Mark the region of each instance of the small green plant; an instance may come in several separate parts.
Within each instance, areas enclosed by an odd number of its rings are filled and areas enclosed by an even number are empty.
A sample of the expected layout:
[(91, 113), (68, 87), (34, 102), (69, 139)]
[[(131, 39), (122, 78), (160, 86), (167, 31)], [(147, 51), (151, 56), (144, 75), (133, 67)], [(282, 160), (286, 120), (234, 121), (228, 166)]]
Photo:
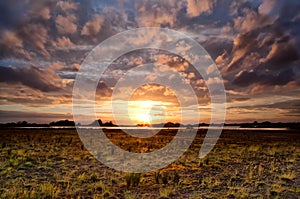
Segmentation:
[(156, 184), (159, 184), (159, 180), (161, 177), (160, 171), (155, 172), (155, 173), (154, 177), (155, 175), (155, 180)]
[(97, 182), (99, 179), (95, 172), (93, 172), (90, 177), (91, 181), (93, 182)]
[(171, 188), (164, 188), (159, 190), (160, 194), (160, 198), (168, 198), (173, 195), (173, 189)]
[(34, 165), (32, 162), (28, 161), (24, 163), (24, 166), (29, 167), (35, 166)]
[(133, 187), (137, 187), (139, 185), (141, 178), (141, 174), (139, 173), (130, 173), (130, 174), (125, 176), (125, 177), (127, 188), (130, 188), (131, 186)]
[(39, 198), (57, 198), (60, 191), (59, 188), (48, 182), (43, 184), (39, 187)]

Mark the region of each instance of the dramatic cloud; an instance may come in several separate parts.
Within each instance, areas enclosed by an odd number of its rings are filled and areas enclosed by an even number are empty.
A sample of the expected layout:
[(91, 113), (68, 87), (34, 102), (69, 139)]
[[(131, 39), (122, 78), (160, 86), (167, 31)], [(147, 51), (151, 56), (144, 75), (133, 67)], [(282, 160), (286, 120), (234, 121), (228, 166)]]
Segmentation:
[(35, 67), (17, 68), (16, 66), (15, 68), (9, 67), (0, 67), (0, 82), (13, 83), (20, 83), (27, 86), (37, 89), (41, 91), (46, 92), (56, 91), (62, 89), (64, 86), (61, 80), (53, 71), (49, 70), (41, 70)]
[[(228, 118), (234, 121), (234, 115), (239, 114), (243, 120), (250, 119), (258, 115), (262, 118), (271, 115), (275, 117), (294, 120), (299, 112), (293, 101), (299, 96), (300, 76), (300, 13), (300, 0), (283, 1), (277, 0), (234, 0), (230, 1), (216, 0), (149, 0), (143, 1), (123, 0), (113, 0), (109, 1), (99, 0), (42, 1), (36, 0), (20, 1), (0, 1), (0, 65), (1, 103), (5, 104), (0, 109), (16, 110), (16, 106), (22, 110), (31, 110), (35, 106), (55, 106), (63, 112), (71, 112), (66, 105), (71, 103), (72, 86), (78, 70), (83, 60), (94, 47), (107, 38), (129, 29), (148, 26), (171, 28), (184, 33), (199, 42), (215, 61), (223, 78), (231, 109)], [(124, 74), (142, 64), (153, 63), (157, 66), (161, 64), (166, 65), (157, 68), (158, 74), (167, 73), (169, 68), (180, 73), (187, 83), (191, 84), (197, 93), (200, 105), (207, 108), (210, 98), (207, 89), (207, 85), (221, 80), (211, 78), (208, 82), (204, 81), (188, 62), (180, 57), (160, 50), (148, 49), (129, 53), (117, 59), (103, 75), (103, 82), (99, 83), (97, 90), (97, 100), (103, 104), (112, 93), (113, 87)], [(139, 93), (147, 93), (157, 100), (160, 93), (170, 97), (171, 92), (160, 87), (141, 88)], [(274, 104), (262, 107), (254, 102), (258, 101), (263, 104), (273, 97), (277, 100)], [(137, 45), (143, 43), (148, 38), (135, 38), (127, 41)], [(22, 118), (22, 113), (12, 112), (9, 116), (17, 115)], [(208, 67), (206, 73), (214, 73), (213, 67)], [(153, 80), (157, 77), (149, 73), (146, 77)], [(287, 106), (286, 110), (278, 106)], [(247, 103), (253, 106), (246, 107)], [(267, 113), (262, 113), (262, 109)], [(32, 114), (32, 118), (37, 115)]]
[(238, 18), (234, 19), (234, 28), (243, 31), (250, 31), (257, 28), (264, 27), (264, 26), (272, 24), (274, 19), (272, 19), (265, 15), (261, 15), (255, 11), (249, 9), (245, 9), (244, 12), (244, 16), (236, 17)]
[[(234, 6), (236, 8), (234, 14), (238, 16), (233, 20), (232, 29), (228, 28), (229, 32), (236, 33), (236, 36), (233, 40), (233, 47), (232, 51), (226, 51), (217, 57), (216, 61), (218, 65), (222, 70), (223, 76), (227, 81), (226, 86), (231, 89), (239, 89), (239, 87), (250, 88), (251, 93), (268, 89), (272, 89), (276, 86), (280, 86), (287, 85), (297, 80), (298, 74), (296, 67), (299, 62), (299, 48), (297, 48), (298, 37), (291, 34), (295, 34), (297, 31), (294, 26), (283, 27), (281, 23), (290, 23), (291, 18), (295, 17), (295, 11), (288, 16), (282, 11), (283, 7), (297, 7), (297, 3), (293, 2), (293, 6), (288, 4), (279, 3), (276, 1), (264, 1), (259, 5), (249, 5), (246, 7), (240, 3), (236, 2)], [(239, 8), (244, 7), (243, 10)]]

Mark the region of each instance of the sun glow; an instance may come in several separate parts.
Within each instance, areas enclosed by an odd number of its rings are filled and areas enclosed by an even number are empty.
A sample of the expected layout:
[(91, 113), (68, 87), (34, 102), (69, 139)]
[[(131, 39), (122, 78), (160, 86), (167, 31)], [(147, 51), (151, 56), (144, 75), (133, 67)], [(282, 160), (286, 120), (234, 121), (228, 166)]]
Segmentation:
[(150, 125), (154, 123), (163, 122), (165, 119), (164, 107), (162, 107), (161, 102), (151, 101), (152, 100), (149, 100), (145, 101), (130, 101), (128, 105), (128, 113), (130, 118), (134, 123), (144, 125)]
[(138, 121), (138, 124), (150, 125), (151, 123), (151, 117), (150, 115), (146, 113), (147, 114), (137, 114), (134, 116), (136, 121)]

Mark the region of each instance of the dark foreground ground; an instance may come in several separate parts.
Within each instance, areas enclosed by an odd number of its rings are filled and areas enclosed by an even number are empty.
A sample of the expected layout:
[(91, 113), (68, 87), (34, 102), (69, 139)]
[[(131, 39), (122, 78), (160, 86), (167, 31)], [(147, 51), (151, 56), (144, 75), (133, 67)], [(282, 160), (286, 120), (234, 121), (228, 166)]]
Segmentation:
[[(140, 175), (116, 171), (105, 166), (96, 160), (83, 146), (75, 130), (51, 129), (1, 129), (0, 134), (0, 198), (119, 198), (123, 199), (146, 198), (249, 198), (300, 198), (300, 131), (223, 131), (222, 135), (212, 152), (203, 159), (196, 158), (205, 134), (204, 130), (198, 132), (196, 139), (188, 151), (173, 164), (159, 171), (146, 173)], [(106, 132), (113, 142), (126, 150), (149, 151), (165, 145), (175, 133), (167, 130), (156, 136), (154, 140), (135, 140), (115, 130)]]

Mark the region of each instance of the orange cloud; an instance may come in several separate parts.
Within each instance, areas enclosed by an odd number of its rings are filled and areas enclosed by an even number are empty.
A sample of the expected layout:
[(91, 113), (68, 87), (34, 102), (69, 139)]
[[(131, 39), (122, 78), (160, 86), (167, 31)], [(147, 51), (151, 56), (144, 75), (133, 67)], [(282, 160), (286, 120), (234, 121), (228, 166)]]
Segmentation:
[(18, 36), (15, 32), (9, 31), (4, 31), (1, 35), (2, 39), (0, 39), (0, 46), (3, 46), (1, 47), (7, 50), (5, 51), (10, 51), (18, 55), (24, 56), (27, 59), (31, 59), (31, 55), (25, 50), (24, 49), (23, 43), (22, 39), (18, 37)]
[(66, 1), (59, 1), (57, 4), (57, 5), (60, 9), (61, 10), (65, 12), (71, 11), (72, 10), (76, 10), (77, 8), (77, 4), (72, 2)]
[(85, 24), (81, 32), (81, 35), (93, 36), (97, 35), (100, 31), (103, 24), (105, 20), (103, 16), (99, 15), (95, 15), (92, 19)]
[(187, 3), (187, 13), (189, 17), (196, 17), (202, 14), (203, 13), (208, 13), (208, 14), (212, 13), (212, 9), (214, 4), (214, 0), (188, 0)]
[(70, 40), (71, 39), (65, 36), (58, 38), (55, 43), (54, 41), (53, 44), (55, 47), (62, 48), (71, 48), (75, 46), (75, 44)]
[(59, 33), (66, 34), (72, 34), (76, 32), (77, 30), (77, 26), (75, 22), (76, 22), (76, 16), (72, 14), (71, 14), (67, 16), (58, 15), (55, 21), (56, 23), (56, 27)]

